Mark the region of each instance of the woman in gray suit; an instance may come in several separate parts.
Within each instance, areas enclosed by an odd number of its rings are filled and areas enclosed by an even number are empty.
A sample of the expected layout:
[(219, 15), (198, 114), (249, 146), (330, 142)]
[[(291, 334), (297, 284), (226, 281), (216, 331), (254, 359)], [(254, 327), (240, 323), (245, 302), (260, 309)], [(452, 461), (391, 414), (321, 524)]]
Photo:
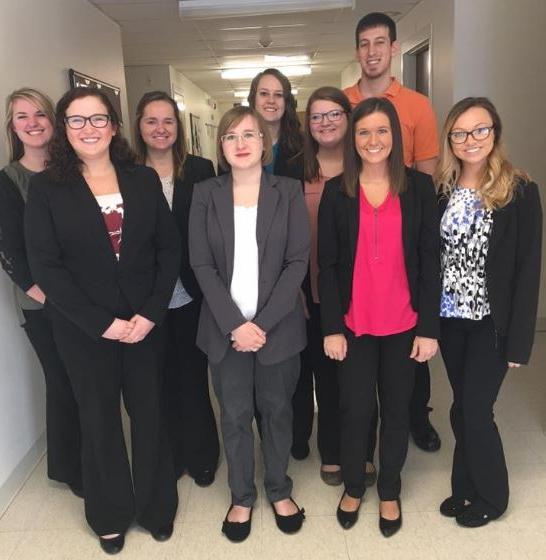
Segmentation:
[(262, 418), (262, 445), (265, 467), (265, 489), (280, 530), (287, 533), (299, 531), (305, 514), (291, 498), (292, 481), (286, 474), (292, 438), (292, 398), (299, 375), (299, 353), (306, 345), (305, 319), (299, 290), (306, 272), (310, 245), (308, 217), (300, 183), (294, 179), (273, 176), (262, 170), (271, 156), (271, 142), (263, 119), (249, 107), (236, 107), (226, 112), (219, 124), (217, 144), (219, 164), (231, 172), (196, 184), (190, 213), (189, 230), (190, 262), (204, 296), (196, 343), (208, 356), (214, 389), (221, 407), (221, 426), (228, 468), (232, 501), (221, 530), (233, 542), (243, 541), (250, 532), (252, 508), (257, 496), (254, 480), (254, 437), (252, 427), (255, 393), (257, 406)]

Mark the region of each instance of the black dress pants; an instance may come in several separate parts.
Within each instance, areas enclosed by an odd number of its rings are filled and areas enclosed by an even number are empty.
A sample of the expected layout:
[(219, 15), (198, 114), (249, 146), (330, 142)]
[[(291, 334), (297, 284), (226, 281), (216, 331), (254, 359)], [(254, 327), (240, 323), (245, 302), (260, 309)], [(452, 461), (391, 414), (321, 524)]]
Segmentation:
[[(86, 519), (96, 534), (124, 533), (135, 519), (143, 527), (151, 531), (156, 530), (174, 521), (178, 502), (176, 484), (171, 452), (160, 406), (161, 379), (158, 370), (156, 328), (140, 343), (128, 344), (104, 339), (94, 340), (71, 322), (55, 311), (53, 322), (55, 339), (71, 380), (79, 407), (82, 438), (82, 464)], [(121, 393), (131, 421), (132, 478), (122, 428), (120, 402)], [(128, 317), (129, 313), (117, 315)]]
[(78, 407), (71, 384), (64, 365), (61, 360), (53, 335), (52, 326), (46, 311), (42, 310), (22, 310), (25, 320), (24, 329), (36, 353), (44, 372), (46, 392), (46, 419), (47, 461), (48, 477), (53, 480), (73, 485), (78, 488), (82, 488), (81, 457), (80, 427)]
[(379, 440), (379, 461), (378, 492), (380, 500), (393, 500), (399, 498), (401, 487), (400, 475), (407, 455), (409, 432), (409, 405), (414, 383), (415, 361), (410, 358), (414, 335), (414, 329), (393, 335), (385, 336), (364, 335), (356, 337), (351, 333), (347, 334), (348, 349), (346, 359), (339, 364), (338, 374), (340, 398), (341, 444), (340, 448), (342, 473), (346, 491), (352, 497), (361, 498), (365, 491), (363, 466), (366, 459), (369, 429), (376, 405), (376, 385), (379, 396), (381, 421)]
[(322, 464), (339, 464), (339, 393), (337, 375), (337, 362), (328, 358), (324, 353), (320, 319), (320, 304), (313, 304), (309, 309), (310, 317), (307, 321), (307, 346), (301, 354), (301, 372), (293, 399), (293, 438), (295, 446), (306, 444), (311, 436), (314, 415), (313, 378), (318, 408), (317, 441)]
[(501, 515), (507, 508), (509, 495), (508, 476), (501, 439), (494, 418), (493, 408), (508, 368), (505, 356), (505, 339), (496, 335), (492, 319), (488, 316), (479, 321), (460, 319), (442, 319), (440, 348), (453, 391), (454, 400), (450, 412), (451, 422), (456, 442), (453, 459), (452, 478), (452, 493), (454, 497), (474, 502), (478, 500), (493, 514)]
[(179, 308), (169, 310), (162, 328), (163, 386), (164, 404), (176, 475), (180, 477), (187, 470), (191, 476), (197, 476), (205, 470), (216, 471), (219, 455), (219, 442), (217, 428), (209, 394), (207, 357), (195, 344), (201, 302), (195, 300)]

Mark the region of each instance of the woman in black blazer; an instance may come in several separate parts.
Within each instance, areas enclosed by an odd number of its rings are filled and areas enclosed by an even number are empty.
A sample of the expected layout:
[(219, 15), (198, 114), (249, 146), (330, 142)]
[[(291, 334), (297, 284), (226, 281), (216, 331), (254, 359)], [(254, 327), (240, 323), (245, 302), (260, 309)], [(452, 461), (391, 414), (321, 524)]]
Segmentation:
[(163, 392), (168, 426), (176, 473), (178, 478), (187, 470), (199, 486), (209, 486), (214, 480), (219, 454), (219, 443), (216, 423), (210, 400), (208, 384), (207, 357), (195, 344), (202, 294), (189, 262), (188, 241), (188, 226), (189, 212), (195, 183), (215, 176), (212, 161), (187, 153), (185, 137), (176, 102), (164, 92), (153, 91), (145, 94), (139, 101), (136, 112), (135, 135), (136, 146), (139, 162), (154, 168), (160, 177), (164, 194), (171, 209), (182, 240), (182, 252), (179, 275), (162, 330), (163, 340), (162, 354), (164, 378)]
[[(179, 268), (180, 242), (156, 173), (151, 169), (133, 164), (134, 156), (121, 136), (119, 119), (107, 97), (100, 90), (76, 88), (64, 94), (57, 106), (55, 129), (48, 168), (31, 179), (25, 222), (27, 249), (31, 271), (45, 293), (56, 339), (79, 405), (82, 437), (82, 467), (86, 517), (105, 552), (118, 553), (124, 545), (124, 533), (135, 520), (158, 540), (170, 538), (177, 506), (176, 480), (167, 437), (163, 431), (160, 404), (160, 377), (157, 367), (155, 326), (163, 320)], [(120, 394), (131, 417), (132, 478), (123, 435), (120, 411)]]
[(249, 107), (236, 107), (227, 112), (219, 123), (217, 146), (220, 164), (231, 169), (229, 173), (196, 185), (190, 215), (190, 261), (204, 295), (196, 343), (208, 356), (213, 384), (221, 409), (221, 423), (232, 502), (221, 529), (231, 541), (243, 541), (250, 532), (252, 508), (257, 496), (254, 480), (254, 437), (252, 427), (255, 406), (254, 397), (262, 419), (262, 445), (265, 467), (265, 487), (279, 530), (289, 533), (299, 531), (304, 518), (303, 511), (291, 500), (292, 482), (286, 474), (292, 438), (292, 398), (299, 374), (299, 353), (306, 344), (304, 312), (299, 290), (307, 269), (309, 250), (309, 226), (301, 185), (293, 179), (268, 175), (262, 168), (270, 156), (270, 139), (263, 119)]
[(509, 368), (518, 368), (529, 361), (535, 331), (541, 264), (542, 215), (537, 185), (522, 171), (515, 169), (505, 155), (502, 143), (502, 123), (495, 108), (488, 98), (465, 98), (456, 104), (449, 113), (443, 130), (441, 159), (435, 177), (440, 196), (442, 285), (441, 304), (441, 350), (453, 392), (454, 399), (450, 416), (456, 441), (451, 478), (452, 494), (440, 506), (440, 512), (466, 527), (479, 527), (500, 516), (507, 509), (509, 493), (507, 471), (501, 440), (494, 419), (493, 408), (502, 383)]
[(0, 173), (0, 262), (13, 284), (16, 307), (20, 321), (38, 357), (43, 369), (46, 387), (47, 472), (49, 478), (69, 485), (75, 495), (83, 497), (81, 466), (80, 431), (77, 403), (65, 368), (61, 359), (54, 339), (50, 320), (44, 309), (45, 295), (32, 276), (29, 266), (25, 248), (24, 229), (24, 213), (30, 178), (36, 173), (44, 170), (49, 156), (48, 148), (53, 132), (54, 118), (54, 108), (48, 97), (36, 90), (29, 88), (22, 88), (9, 95), (7, 101), (6, 127), (9, 163)]
[(354, 526), (365, 489), (365, 465), (370, 421), (375, 407), (376, 383), (381, 407), (381, 420), (378, 489), (380, 500), (380, 531), (388, 538), (401, 527), (400, 476), (407, 452), (409, 431), (409, 405), (413, 388), (415, 364), (429, 359), (436, 351), (439, 332), (439, 240), (436, 197), (430, 176), (404, 167), (400, 124), (394, 106), (385, 98), (370, 98), (358, 105), (351, 115), (344, 156), (344, 170), (342, 175), (327, 182), (319, 210), (318, 235), (319, 289), (324, 347), (327, 356), (340, 361), (338, 375), (340, 393), (341, 463), (345, 490), (337, 510), (338, 521), (346, 529)]

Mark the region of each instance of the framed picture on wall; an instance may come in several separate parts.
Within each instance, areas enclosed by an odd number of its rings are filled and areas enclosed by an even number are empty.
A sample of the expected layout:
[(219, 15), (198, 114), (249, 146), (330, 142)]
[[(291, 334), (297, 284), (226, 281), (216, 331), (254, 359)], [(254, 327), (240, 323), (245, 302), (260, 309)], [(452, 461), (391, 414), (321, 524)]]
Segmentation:
[(203, 156), (202, 147), (201, 132), (200, 117), (190, 113), (191, 142), (191, 151), (193, 155)]
[(122, 117), (120, 93), (121, 89), (120, 88), (72, 69), (68, 70), (70, 87), (78, 87), (99, 89), (107, 95), (113, 106), (121, 122), (122, 122)]

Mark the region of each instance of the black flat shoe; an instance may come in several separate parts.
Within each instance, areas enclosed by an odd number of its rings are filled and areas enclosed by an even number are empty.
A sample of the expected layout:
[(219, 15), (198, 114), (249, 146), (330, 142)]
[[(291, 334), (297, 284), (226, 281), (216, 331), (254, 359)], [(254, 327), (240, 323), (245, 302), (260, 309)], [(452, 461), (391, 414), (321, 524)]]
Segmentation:
[(341, 498), (337, 508), (336, 515), (338, 521), (342, 528), (349, 529), (354, 526), (357, 520), (358, 520), (359, 510), (363, 500), (361, 497), (358, 507), (355, 511), (348, 511), (341, 509), (341, 503), (346, 492), (344, 492)]
[(373, 466), (373, 470), (374, 471), (370, 472), (365, 471), (364, 480), (365, 487), (368, 488), (372, 486), (376, 483), (377, 477), (377, 471), (375, 467), (376, 466)]
[(205, 470), (193, 476), (195, 482), (198, 486), (203, 487), (208, 487), (214, 482), (215, 478), (215, 471), (211, 469), (209, 470)]
[[(441, 440), (438, 433), (432, 425), (427, 415), (426, 417), (420, 424), (411, 426), (411, 434), (416, 446), (422, 450), (428, 452), (434, 452), (439, 450), (441, 446)], [(432, 410), (429, 406), (428, 408), (428, 413)]]
[(474, 502), (463, 511), (460, 515), (456, 516), (456, 522), (461, 526), (469, 528), (475, 528), (483, 526), (496, 519), (500, 516), (489, 509), (491, 508), (483, 507), (479, 502)]
[(401, 528), (402, 524), (402, 513), (400, 499), (397, 499), (399, 510), (399, 517), (394, 520), (390, 520), (383, 518), (380, 514), (379, 519), (379, 528), (384, 537), (390, 537), (394, 535)]
[(294, 459), (299, 460), (303, 460), (307, 458), (310, 452), (310, 449), (308, 443), (301, 444), (296, 444), (292, 445), (291, 450), (291, 454)]
[(323, 481), (328, 485), (333, 486), (337, 486), (341, 485), (343, 481), (342, 477), (341, 470), (333, 471), (324, 471), (321, 467), (320, 472), (320, 476)]
[(171, 523), (160, 528), (154, 531), (151, 531), (151, 534), (154, 539), (159, 542), (163, 542), (168, 540), (172, 537), (174, 527), (172, 521)]
[(84, 497), (84, 493), (83, 488), (80, 484), (72, 483), (68, 484), (68, 485), (73, 494), (78, 497), (83, 499)]
[(295, 505), (298, 510), (296, 513), (289, 515), (282, 515), (278, 514), (273, 503), (271, 501), (270, 503), (274, 513), (276, 524), (280, 531), (287, 534), (294, 534), (300, 530), (305, 519), (305, 510), (297, 505), (290, 496), (290, 500)]
[(249, 536), (251, 529), (251, 524), (253, 509), (251, 506), (250, 510), (250, 516), (247, 521), (243, 522), (228, 521), (228, 517), (229, 513), (233, 507), (233, 505), (231, 505), (222, 524), (222, 533), (232, 542), (242, 542)]
[(125, 540), (124, 534), (121, 534), (116, 537), (111, 538), (107, 538), (99, 537), (100, 544), (103, 551), (108, 554), (113, 555), (118, 553), (122, 550), (124, 546)]
[(458, 516), (462, 514), (471, 504), (465, 504), (465, 499), (456, 498), (451, 496), (444, 500), (441, 504), (439, 509), (441, 514), (447, 517), (453, 518)]

